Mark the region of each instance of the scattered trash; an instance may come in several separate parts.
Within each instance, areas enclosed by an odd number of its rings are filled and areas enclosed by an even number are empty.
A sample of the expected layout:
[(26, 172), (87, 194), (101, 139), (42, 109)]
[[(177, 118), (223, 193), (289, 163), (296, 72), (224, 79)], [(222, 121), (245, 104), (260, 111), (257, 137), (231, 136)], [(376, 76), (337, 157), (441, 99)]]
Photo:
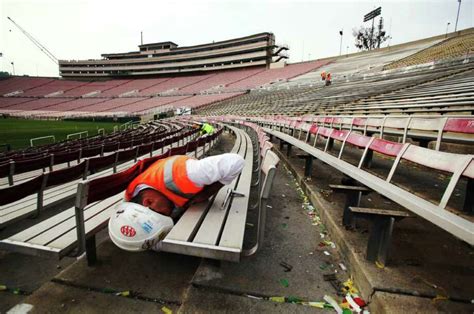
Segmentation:
[(325, 308), (325, 304), (327, 303), (323, 302), (303, 302), (302, 304), (307, 306), (311, 306), (313, 307), (322, 309)]
[(29, 295), (30, 293), (26, 291), (22, 290), (18, 288), (14, 288), (8, 287), (5, 285), (0, 285), (0, 291), (3, 291), (12, 293), (16, 295)]
[(345, 300), (347, 300), (347, 301), (353, 310), (357, 312), (355, 313), (359, 313), (361, 312), (361, 308), (360, 307), (354, 300), (349, 293), (348, 295), (347, 293)]
[(344, 271), (348, 270), (347, 269), (346, 266), (342, 263), (339, 263), (340, 268)]
[(302, 300), (296, 297), (292, 296), (287, 296), (289, 297), (285, 298), (285, 301), (289, 303), (293, 303), (295, 304), (302, 303)]
[(349, 294), (353, 295), (358, 293), (358, 291), (354, 286), (354, 284), (351, 278), (349, 278), (349, 279), (345, 281), (342, 285), (343, 285), (343, 289), (342, 289), (344, 293), (351, 293)]
[(271, 205), (267, 205), (266, 204), (267, 208), (272, 208), (272, 206)]
[(330, 266), (332, 265), (330, 264), (325, 262), (325, 263), (320, 265), (319, 268), (322, 270), (324, 270)]
[(382, 269), (386, 266), (384, 264), (379, 262), (380, 261), (377, 261), (375, 262), (376, 266), (380, 269)]
[(319, 247), (329, 246), (334, 249), (336, 248), (336, 246), (334, 242), (326, 240), (323, 241), (318, 244)]
[[(432, 299), (433, 302), (442, 301), (448, 300), (448, 297), (441, 295), (437, 295), (436, 297)], [(471, 302), (472, 303), (474, 303), (473, 301), (474, 301), (474, 300), (473, 300)]]
[(116, 293), (114, 294), (118, 296), (129, 297), (130, 295), (130, 291), (125, 291)]
[(278, 264), (281, 266), (284, 268), (285, 268), (285, 272), (290, 272), (292, 270), (293, 266), (283, 261), (282, 261)]
[(286, 288), (287, 287), (289, 286), (289, 283), (287, 279), (280, 279), (280, 281), (279, 281), (282, 286)]
[(324, 281), (333, 281), (337, 280), (337, 276), (336, 278), (335, 274), (323, 274), (323, 277)]
[(284, 303), (285, 301), (285, 297), (280, 297), (274, 296), (276, 297), (270, 297), (269, 299), (272, 301), (280, 303)]
[(283, 229), (287, 229), (288, 228), (288, 224), (284, 223), (282, 225)]
[(172, 314), (173, 312), (172, 310), (165, 306), (164, 305), (161, 309), (163, 313), (168, 314)]
[(253, 299), (261, 300), (264, 298), (255, 296), (247, 294), (246, 294), (246, 296)]
[(332, 255), (327, 251), (324, 251), (323, 253), (328, 256)]
[(323, 299), (331, 305), (338, 314), (342, 314), (343, 312), (342, 308), (341, 308), (335, 300), (331, 297), (327, 295), (325, 295)]
[(309, 252), (309, 255), (313, 255), (313, 252)]
[(254, 224), (250, 223), (246, 223), (246, 225), (250, 227), (254, 227)]
[(285, 194), (282, 194), (282, 197), (285, 198), (286, 197)]

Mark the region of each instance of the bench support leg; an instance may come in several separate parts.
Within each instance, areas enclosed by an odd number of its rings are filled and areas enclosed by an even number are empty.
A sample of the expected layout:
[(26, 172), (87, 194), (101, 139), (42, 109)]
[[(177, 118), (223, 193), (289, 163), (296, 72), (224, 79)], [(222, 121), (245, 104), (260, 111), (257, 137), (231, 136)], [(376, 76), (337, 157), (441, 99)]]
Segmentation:
[(97, 260), (96, 247), (96, 239), (95, 235), (91, 235), (86, 241), (86, 254), (87, 262), (88, 266), (92, 266), (96, 264)]
[(371, 168), (373, 155), (373, 151), (372, 150), (368, 150), (366, 155), (363, 161), (362, 166), (366, 168)]
[(353, 228), (354, 226), (354, 216), (352, 212), (350, 211), (349, 207), (354, 206), (358, 207), (360, 204), (362, 193), (363, 192), (357, 191), (347, 191), (345, 192), (346, 196), (346, 199), (344, 207), (343, 216), (343, 226)]
[(466, 213), (473, 215), (474, 215), (474, 179), (469, 178), (467, 182), (465, 194), (465, 197), (463, 209)]
[(430, 141), (428, 140), (420, 140), (419, 142), (419, 146), (421, 147), (428, 148), (428, 145)]
[(311, 178), (312, 172), (313, 158), (314, 160), (313, 156), (309, 155), (307, 157), (306, 155), (305, 161), (304, 176), (307, 178)]
[(367, 249), (367, 260), (373, 262), (379, 261), (378, 262), (384, 265), (386, 264), (388, 252), (389, 248), (394, 225), (395, 219), (394, 217), (379, 217), (374, 217), (371, 229)]

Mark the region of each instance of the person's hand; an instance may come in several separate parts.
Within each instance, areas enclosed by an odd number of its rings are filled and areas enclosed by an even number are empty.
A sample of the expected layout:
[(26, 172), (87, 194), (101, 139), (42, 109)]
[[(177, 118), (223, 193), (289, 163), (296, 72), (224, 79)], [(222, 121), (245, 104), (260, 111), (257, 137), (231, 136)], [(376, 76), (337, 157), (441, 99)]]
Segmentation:
[(218, 192), (223, 186), (223, 184), (219, 182), (218, 182), (213, 183), (213, 184), (205, 186), (203, 190), (197, 194), (189, 201), (189, 205), (201, 202), (206, 201), (212, 196)]

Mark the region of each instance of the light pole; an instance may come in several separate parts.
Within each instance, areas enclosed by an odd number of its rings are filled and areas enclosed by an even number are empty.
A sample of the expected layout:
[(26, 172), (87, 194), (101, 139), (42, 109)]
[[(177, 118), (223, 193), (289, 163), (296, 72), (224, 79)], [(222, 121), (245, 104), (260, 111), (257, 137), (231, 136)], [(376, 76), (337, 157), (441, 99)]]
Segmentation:
[(458, 0), (458, 9), (456, 21), (455, 26), (455, 33), (457, 30), (457, 28), (459, 16), (460, 12), (461, 0)]
[(446, 29), (445, 38), (447, 38), (448, 28), (450, 24), (450, 22), (447, 22)]
[(342, 53), (342, 45), (343, 33), (343, 29), (339, 31), (340, 37), (341, 35), (340, 44), (340, 53), (339, 55), (343, 54)]
[(15, 71), (14, 62), (11, 62), (12, 67), (13, 71), (13, 75), (15, 75)]

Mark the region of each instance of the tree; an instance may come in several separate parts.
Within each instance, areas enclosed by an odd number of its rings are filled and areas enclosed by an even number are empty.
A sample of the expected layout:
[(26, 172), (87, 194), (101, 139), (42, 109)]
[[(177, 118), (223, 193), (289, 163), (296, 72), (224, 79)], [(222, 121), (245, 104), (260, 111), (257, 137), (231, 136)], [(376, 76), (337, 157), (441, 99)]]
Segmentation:
[(6, 77), (10, 76), (10, 73), (2, 71), (0, 71), (0, 77)]
[(378, 29), (372, 29), (372, 27), (360, 26), (358, 29), (356, 28), (353, 29), (353, 35), (355, 38), (355, 47), (361, 50), (369, 50), (381, 47), (379, 46), (388, 39), (390, 38), (383, 29), (383, 20), (381, 17), (379, 22)]

